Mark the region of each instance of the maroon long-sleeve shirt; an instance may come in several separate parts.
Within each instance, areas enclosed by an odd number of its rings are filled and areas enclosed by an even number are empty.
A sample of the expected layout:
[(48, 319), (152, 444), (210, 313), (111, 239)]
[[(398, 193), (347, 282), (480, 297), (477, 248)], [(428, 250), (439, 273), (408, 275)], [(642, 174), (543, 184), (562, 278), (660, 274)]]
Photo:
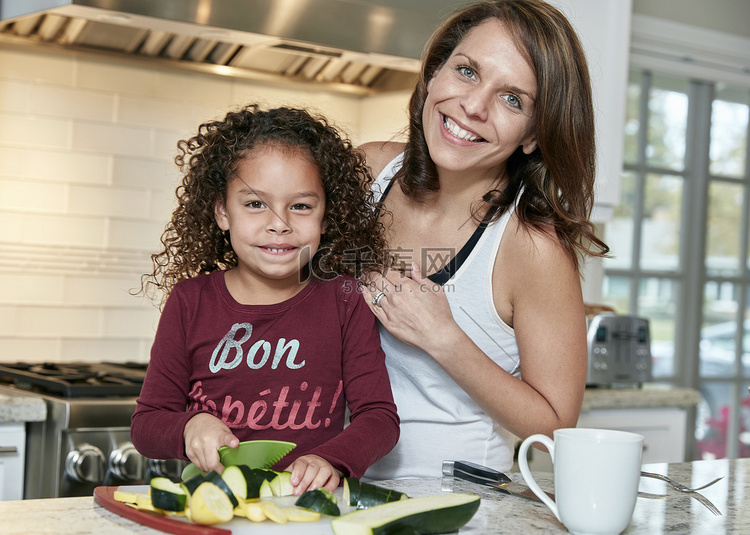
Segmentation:
[[(226, 287), (222, 270), (179, 282), (173, 289), (162, 312), (144, 385), (132, 420), (131, 437), (140, 453), (153, 459), (186, 458), (183, 436), (184, 424), (198, 412), (209, 412), (224, 421), (241, 441), (267, 439), (290, 441), (298, 446), (274, 467), (281, 470), (297, 457), (309, 453), (318, 455), (346, 474), (359, 478), (371, 464), (391, 450), (399, 438), (399, 425), (374, 316), (364, 302), (355, 279), (344, 276), (328, 281), (313, 280), (291, 299), (274, 305), (241, 305), (231, 297)], [(345, 408), (349, 407), (349, 425), (345, 427)]]

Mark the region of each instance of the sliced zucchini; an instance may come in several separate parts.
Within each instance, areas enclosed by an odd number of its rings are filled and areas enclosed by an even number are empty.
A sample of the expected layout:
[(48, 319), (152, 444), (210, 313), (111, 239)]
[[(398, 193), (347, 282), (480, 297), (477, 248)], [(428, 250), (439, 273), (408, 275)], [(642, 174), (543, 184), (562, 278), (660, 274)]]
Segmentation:
[(344, 479), (344, 489), (343, 493), (345, 501), (351, 506), (362, 509), (381, 504), (399, 500), (408, 499), (408, 496), (404, 493), (362, 482), (355, 478), (348, 477)]
[(212, 483), (218, 487), (226, 493), (232, 505), (232, 508), (239, 506), (239, 501), (225, 481), (219, 473), (213, 470), (205, 474), (205, 480)]
[(202, 473), (194, 476), (182, 482), (181, 486), (185, 491), (188, 495), (192, 495), (197, 488), (201, 484), (206, 481), (206, 476)]
[(180, 484), (175, 483), (165, 477), (153, 477), (150, 482), (150, 490), (152, 503), (155, 508), (167, 511), (176, 511), (174, 512), (184, 511), (187, 501), (187, 494)]
[(396, 501), (363, 509), (332, 519), (331, 526), (335, 535), (388, 535), (392, 533), (410, 533), (429, 534), (450, 532), (457, 530), (468, 522), (479, 508), (480, 496), (471, 494), (444, 494), (440, 495)]
[(256, 479), (260, 484), (264, 480), (270, 481), (276, 478), (278, 472), (273, 470), (254, 468), (256, 469), (250, 469)]
[(250, 468), (244, 465), (227, 466), (221, 476), (225, 481), (236, 497), (244, 500), (259, 497), (259, 485), (258, 481)]
[(332, 516), (340, 516), (340, 511), (336, 499), (325, 487), (307, 491), (296, 500), (295, 505), (313, 511)]
[(274, 496), (291, 496), (294, 492), (294, 488), (291, 482), (291, 473), (285, 471), (276, 473), (276, 477), (269, 482), (271, 490)]
[(205, 525), (210, 525), (229, 521), (233, 518), (235, 505), (233, 506), (228, 494), (217, 485), (207, 480), (199, 486), (193, 493), (188, 515), (189, 519), (197, 523)]
[(343, 499), (348, 505), (356, 507), (359, 496), (361, 485), (359, 479), (352, 477), (345, 477), (343, 483)]
[(273, 496), (273, 492), (271, 487), (270, 480), (266, 480), (268, 479), (262, 481), (259, 488), (259, 498), (268, 498)]
[(264, 512), (260, 501), (256, 502), (250, 502), (245, 505), (245, 516), (252, 521), (257, 522), (262, 522), (266, 520), (266, 516)]
[(321, 516), (321, 512), (313, 511), (296, 506), (291, 507), (284, 507), (283, 509), (289, 521), (296, 522), (314, 522), (320, 520)]
[(125, 491), (115, 490), (113, 496), (114, 500), (125, 503), (135, 504), (139, 495), (139, 493)]
[(277, 504), (272, 501), (262, 500), (261, 505), (263, 512), (267, 518), (278, 524), (284, 524), (288, 522), (288, 519), (283, 509), (278, 506)]

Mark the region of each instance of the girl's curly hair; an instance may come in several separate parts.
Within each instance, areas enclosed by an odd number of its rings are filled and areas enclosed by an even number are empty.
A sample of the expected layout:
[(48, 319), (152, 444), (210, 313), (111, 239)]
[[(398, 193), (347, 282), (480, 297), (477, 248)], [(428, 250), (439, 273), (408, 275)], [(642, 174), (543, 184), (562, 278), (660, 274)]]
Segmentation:
[(324, 118), (302, 109), (283, 107), (263, 111), (255, 104), (227, 114), (223, 120), (207, 122), (200, 125), (197, 136), (177, 142), (179, 153), (174, 160), (185, 175), (176, 191), (178, 204), (161, 237), (162, 251), (151, 256), (153, 271), (141, 277), (141, 293), (153, 298), (156, 293), (162, 293), (160, 305), (164, 304), (171, 290), (178, 281), (214, 271), (237, 266), (237, 257), (231, 246), (228, 233), (221, 230), (216, 222), (214, 212), (215, 202), (219, 199), (226, 201), (227, 184), (234, 176), (238, 164), (249, 151), (268, 146), (302, 151), (318, 169), (325, 193), (325, 233), (321, 238), (320, 246), (309, 263), (310, 275), (320, 278), (332, 278), (341, 273), (357, 276), (386, 264), (386, 244), (370, 186), (372, 178), (364, 162), (364, 154)]

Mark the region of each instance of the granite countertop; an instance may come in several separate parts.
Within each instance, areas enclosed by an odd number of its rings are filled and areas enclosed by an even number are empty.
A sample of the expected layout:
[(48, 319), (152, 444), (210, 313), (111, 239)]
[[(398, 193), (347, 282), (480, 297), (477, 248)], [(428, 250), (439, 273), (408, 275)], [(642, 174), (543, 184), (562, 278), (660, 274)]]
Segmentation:
[[(703, 505), (689, 495), (679, 493), (660, 481), (642, 477), (634, 515), (624, 535), (632, 535), (709, 533), (715, 535), (734, 533), (750, 533), (750, 514), (746, 513), (745, 499), (750, 493), (750, 458), (686, 463), (644, 465), (644, 470), (665, 474), (680, 482), (696, 486), (723, 475), (722, 481), (700, 492), (718, 507), (723, 515), (715, 516)], [(541, 503), (503, 494), (483, 486), (449, 477), (444, 478), (384, 481), (380, 485), (405, 492), (414, 497), (450, 492), (479, 493), (482, 498), (480, 509), (471, 521), (460, 530), (460, 535), (539, 534), (568, 533), (548, 508)], [(159, 532), (124, 519), (95, 504), (92, 497), (0, 502), (0, 515), (4, 534), (58, 534), (65, 535), (99, 533), (153, 535)], [(542, 489), (553, 491), (552, 473), (534, 473)], [(510, 474), (514, 481), (523, 482), (522, 475)]]
[(701, 394), (697, 389), (669, 387), (653, 384), (646, 384), (641, 388), (586, 388), (581, 411), (614, 409), (669, 408), (685, 409), (694, 407), (700, 402)]
[(42, 421), (46, 420), (46, 404), (42, 398), (21, 393), (8, 393), (5, 390), (0, 396), (0, 423)]

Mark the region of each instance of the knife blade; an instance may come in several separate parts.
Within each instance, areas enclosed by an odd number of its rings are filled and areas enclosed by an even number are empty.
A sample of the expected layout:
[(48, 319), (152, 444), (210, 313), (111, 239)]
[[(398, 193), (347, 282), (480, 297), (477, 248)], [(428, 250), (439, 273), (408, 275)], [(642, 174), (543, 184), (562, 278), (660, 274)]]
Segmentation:
[[(468, 481), (484, 485), (506, 494), (541, 502), (540, 498), (529, 488), (522, 484), (513, 482), (510, 477), (503, 473), (487, 467), (466, 461), (456, 461), (444, 460), (442, 467), (442, 474), (459, 478)], [(554, 502), (555, 498), (553, 493), (546, 493)]]

